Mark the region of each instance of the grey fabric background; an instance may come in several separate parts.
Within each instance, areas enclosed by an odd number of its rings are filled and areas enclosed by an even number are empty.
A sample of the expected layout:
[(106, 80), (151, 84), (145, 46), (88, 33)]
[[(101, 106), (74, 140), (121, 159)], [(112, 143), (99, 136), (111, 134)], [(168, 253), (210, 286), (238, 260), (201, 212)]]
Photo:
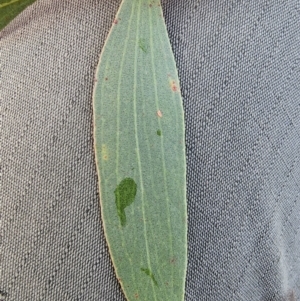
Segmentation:
[[(171, 42), (178, 66), (186, 117), (186, 133), (189, 228), (188, 236), (189, 250), (186, 296), (186, 301), (209, 300), (251, 300), (258, 301), (295, 300), (300, 297), (300, 66), (300, 0), (201, 0), (163, 0), (162, 4)], [(92, 100), (93, 78), (99, 55), (119, 5), (120, 0), (39, 0), (25, 11), (0, 34), (1, 166), (0, 241), (0, 300), (10, 301), (61, 300), (124, 300), (111, 264), (102, 228), (93, 148), (92, 125)]]

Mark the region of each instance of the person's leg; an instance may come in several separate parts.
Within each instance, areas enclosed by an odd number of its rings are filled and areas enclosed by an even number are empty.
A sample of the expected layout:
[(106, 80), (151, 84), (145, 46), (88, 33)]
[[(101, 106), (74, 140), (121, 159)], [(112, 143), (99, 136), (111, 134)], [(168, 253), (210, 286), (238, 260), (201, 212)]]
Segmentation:
[(93, 80), (100, 53), (120, 1), (47, 1), (41, 0), (30, 7), (3, 32), (1, 42), (1, 104), (3, 108), (3, 125), (1, 143), (3, 162), (3, 197), (1, 212), (2, 226), (1, 266), (0, 289), (7, 294), (7, 300), (20, 301), (31, 300), (124, 300), (112, 267), (104, 236), (100, 215), (97, 175), (93, 152), (92, 119), (92, 104)]
[[(188, 239), (189, 257), (186, 288), (186, 301), (211, 300), (254, 300), (261, 301), (292, 300), (300, 296), (300, 157), (300, 77), (299, 72), (300, 26), (298, 1), (205, 1), (164, 1), (162, 2), (170, 38), (178, 68), (185, 107), (189, 226)], [(101, 222), (96, 169), (94, 161), (92, 127), (92, 97), (94, 73), (102, 47), (119, 5), (120, 1), (77, 1), (39, 0), (0, 33), (0, 96), (3, 123), (1, 132), (2, 183), (0, 238), (0, 295), (6, 300), (124, 300), (110, 261)]]

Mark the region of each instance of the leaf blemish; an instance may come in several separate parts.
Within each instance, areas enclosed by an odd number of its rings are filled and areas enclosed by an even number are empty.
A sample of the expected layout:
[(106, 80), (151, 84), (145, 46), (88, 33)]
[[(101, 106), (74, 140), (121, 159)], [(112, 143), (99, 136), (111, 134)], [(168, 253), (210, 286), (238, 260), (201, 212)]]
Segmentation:
[(103, 160), (107, 161), (108, 159), (108, 152), (106, 144), (102, 144), (101, 150), (102, 158)]
[(156, 113), (158, 117), (162, 118), (163, 115), (161, 111), (159, 109)]
[(163, 135), (162, 134), (161, 130), (157, 130), (157, 135), (159, 136)]
[(105, 77), (105, 81), (109, 80), (107, 79), (109, 78)]
[(113, 22), (113, 24), (117, 25), (118, 23), (118, 19), (115, 19)]
[(170, 262), (171, 264), (175, 264), (176, 262), (176, 258), (174, 257), (172, 258), (171, 258)]
[(131, 178), (124, 178), (120, 183), (114, 191), (117, 210), (121, 225), (123, 228), (126, 224), (126, 221), (125, 208), (132, 204), (134, 202), (137, 190), (137, 185), (133, 179)]
[(145, 53), (147, 53), (148, 49), (146, 42), (146, 40), (144, 39), (139, 39), (138, 45), (139, 43), (139, 48)]
[(149, 276), (156, 286), (158, 286), (158, 284), (154, 276), (154, 275), (149, 269), (145, 268), (141, 268), (142, 273), (143, 272), (148, 276)]
[(171, 88), (173, 92), (178, 92), (178, 88), (175, 81), (173, 79), (170, 84)]

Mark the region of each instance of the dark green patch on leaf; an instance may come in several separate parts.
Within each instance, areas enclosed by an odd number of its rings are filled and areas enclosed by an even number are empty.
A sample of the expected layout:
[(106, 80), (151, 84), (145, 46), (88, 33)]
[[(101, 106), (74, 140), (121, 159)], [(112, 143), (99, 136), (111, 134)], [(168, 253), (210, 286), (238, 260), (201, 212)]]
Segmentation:
[(120, 219), (120, 222), (123, 227), (126, 225), (126, 221), (125, 208), (132, 204), (135, 198), (137, 190), (137, 186), (134, 180), (130, 178), (124, 178), (117, 187), (114, 192), (115, 196), (115, 200), (117, 208), (117, 212)]
[(148, 269), (144, 268), (141, 268), (141, 272), (142, 271), (148, 276), (149, 276), (156, 286), (158, 286), (158, 284), (155, 278), (153, 273)]
[(157, 130), (157, 135), (159, 136), (163, 135), (162, 134), (161, 130)]
[(36, 1), (34, 0), (0, 0), (0, 30), (1, 30), (12, 20), (28, 6), (34, 2)]
[(143, 52), (147, 53), (148, 49), (147, 44), (145, 39), (139, 39), (139, 47)]

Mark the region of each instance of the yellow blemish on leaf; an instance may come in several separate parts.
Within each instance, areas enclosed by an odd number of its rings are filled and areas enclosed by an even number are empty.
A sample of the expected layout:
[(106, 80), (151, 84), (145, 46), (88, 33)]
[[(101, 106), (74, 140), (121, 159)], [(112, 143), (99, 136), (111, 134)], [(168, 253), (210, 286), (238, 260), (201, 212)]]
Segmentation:
[(162, 118), (163, 115), (161, 111), (159, 109), (156, 113), (158, 117)]
[(108, 152), (106, 144), (102, 144), (101, 155), (102, 153), (102, 159), (106, 161), (108, 160)]

